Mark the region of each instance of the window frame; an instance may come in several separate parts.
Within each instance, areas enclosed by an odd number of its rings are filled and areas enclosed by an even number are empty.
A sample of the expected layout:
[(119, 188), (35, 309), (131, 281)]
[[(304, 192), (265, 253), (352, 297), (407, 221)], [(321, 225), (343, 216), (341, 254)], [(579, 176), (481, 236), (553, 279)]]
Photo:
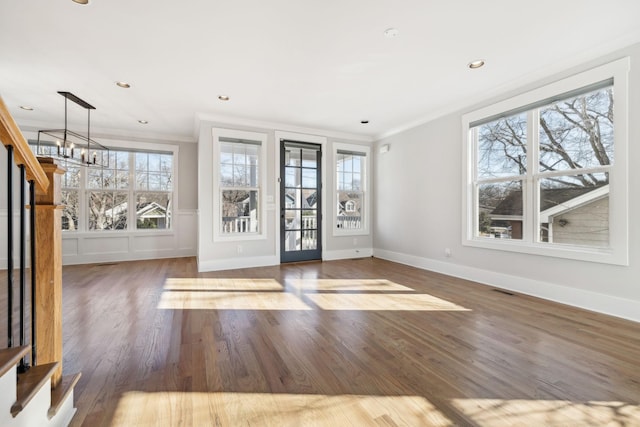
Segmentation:
[[(333, 226), (332, 234), (334, 237), (345, 236), (369, 235), (370, 231), (371, 209), (371, 197), (370, 190), (371, 151), (369, 146), (336, 142), (332, 146), (333, 160), (332, 172), (335, 181), (333, 186), (332, 193), (333, 206), (332, 211)], [(339, 202), (338, 176), (337, 161), (339, 151), (347, 151), (364, 153), (364, 160), (361, 173), (361, 189), (356, 192), (362, 193), (361, 216), (361, 228), (357, 229), (345, 229), (337, 227), (337, 205)]]
[[(73, 167), (79, 167), (79, 187), (75, 189), (62, 186), (62, 190), (78, 191), (78, 227), (74, 230), (61, 230), (63, 237), (98, 237), (114, 233), (120, 235), (142, 235), (146, 234), (159, 235), (174, 235), (176, 225), (174, 220), (177, 214), (178, 198), (178, 177), (179, 145), (169, 144), (119, 140), (110, 140), (108, 145), (109, 149), (115, 152), (128, 152), (130, 163), (127, 188), (113, 188), (109, 189), (95, 188), (89, 188), (87, 180), (87, 167), (74, 163)], [(127, 227), (122, 229), (89, 229), (89, 210), (88, 205), (91, 192), (128, 192), (127, 199), (129, 206), (136, 206), (136, 194), (146, 191), (136, 189), (135, 172), (135, 156), (137, 152), (172, 154), (172, 180), (170, 194), (172, 207), (170, 228), (154, 229), (137, 229), (136, 224), (137, 220), (135, 212), (127, 212)], [(30, 139), (29, 144), (36, 148), (36, 143)], [(60, 161), (60, 166), (65, 169), (65, 161)]]
[[(630, 59), (626, 57), (588, 70), (468, 113), (462, 116), (463, 161), (462, 194), (462, 245), (474, 247), (618, 265), (629, 265), (628, 244), (628, 127), (628, 76), (630, 68)], [(523, 240), (491, 239), (475, 235), (478, 225), (476, 181), (478, 159), (472, 123), (518, 110), (556, 96), (585, 88), (608, 79), (613, 79), (614, 103), (614, 163), (609, 170), (609, 246), (605, 248), (568, 244), (538, 242), (536, 237), (539, 227), (539, 217), (536, 187), (541, 175), (537, 167), (538, 149), (537, 123), (529, 120), (527, 124), (527, 171), (523, 178)], [(537, 110), (529, 114), (537, 120)], [(573, 170), (565, 170), (564, 174), (571, 174)]]
[[(267, 172), (267, 133), (220, 128), (212, 128), (213, 140), (213, 172), (212, 176), (213, 186), (212, 208), (213, 216), (213, 242), (219, 242), (258, 240), (263, 240), (267, 238), (267, 217), (266, 206)], [(220, 180), (221, 138), (255, 141), (260, 142), (258, 153), (258, 232), (222, 233), (222, 188)], [(242, 187), (243, 190), (251, 191), (257, 189), (254, 187)]]

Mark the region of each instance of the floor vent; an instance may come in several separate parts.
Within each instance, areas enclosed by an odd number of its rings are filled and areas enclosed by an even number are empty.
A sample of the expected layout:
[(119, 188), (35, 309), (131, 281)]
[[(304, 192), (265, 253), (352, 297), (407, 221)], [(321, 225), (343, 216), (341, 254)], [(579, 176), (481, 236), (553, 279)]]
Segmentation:
[(492, 291), (500, 293), (511, 296), (512, 296), (516, 295), (508, 291), (500, 289), (492, 289)]

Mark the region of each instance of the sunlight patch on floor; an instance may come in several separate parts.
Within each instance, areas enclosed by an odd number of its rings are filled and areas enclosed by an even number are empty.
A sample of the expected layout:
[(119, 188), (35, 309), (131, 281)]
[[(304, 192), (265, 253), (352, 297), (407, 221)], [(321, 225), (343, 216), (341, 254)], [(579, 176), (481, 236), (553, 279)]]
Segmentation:
[(332, 291), (336, 292), (343, 291), (393, 291), (397, 292), (408, 291), (414, 291), (410, 288), (384, 279), (292, 279), (286, 279), (285, 283), (297, 289), (304, 291)]
[(323, 310), (365, 310), (388, 311), (470, 311), (470, 310), (448, 301), (426, 294), (323, 294), (307, 294), (306, 297)]
[(504, 427), (509, 427), (517, 425), (528, 426), (538, 425), (543, 426), (623, 426), (640, 425), (640, 405), (621, 402), (604, 402), (600, 401), (582, 402), (576, 402), (557, 400), (514, 400), (492, 399), (453, 399), (452, 404), (479, 426)]
[(187, 309), (198, 310), (311, 310), (312, 309), (296, 296), (290, 293), (276, 292), (238, 292), (214, 291), (210, 292), (178, 291), (164, 291), (158, 304), (158, 309), (168, 309), (183, 310)]
[(121, 397), (110, 427), (133, 426), (175, 426), (179, 425), (194, 426), (214, 425), (219, 426), (253, 425), (260, 426), (343, 426), (347, 425), (412, 426), (449, 426), (454, 425), (425, 398), (418, 396), (385, 396), (286, 394), (217, 392), (213, 393), (181, 392), (158, 392), (154, 393), (128, 392)]
[(184, 291), (188, 290), (199, 291), (207, 290), (218, 291), (282, 291), (283, 287), (279, 282), (274, 279), (242, 278), (166, 278), (164, 286), (164, 290), (173, 290)]

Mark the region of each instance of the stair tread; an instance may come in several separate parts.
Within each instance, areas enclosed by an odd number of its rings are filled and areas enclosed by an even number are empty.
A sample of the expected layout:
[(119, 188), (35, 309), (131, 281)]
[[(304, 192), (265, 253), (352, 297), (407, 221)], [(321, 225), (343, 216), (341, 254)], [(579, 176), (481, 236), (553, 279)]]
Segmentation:
[(14, 347), (2, 349), (0, 351), (0, 377), (9, 371), (13, 366), (17, 365), (21, 358), (28, 354), (30, 350), (30, 346), (24, 346), (20, 347)]
[(56, 388), (52, 390), (51, 401), (51, 406), (48, 412), (49, 419), (53, 418), (57, 413), (60, 408), (76, 385), (81, 376), (81, 373), (77, 373), (72, 375), (63, 376), (61, 382)]
[(17, 400), (11, 408), (11, 413), (14, 417), (23, 410), (26, 406), (46, 382), (53, 374), (59, 363), (57, 361), (52, 363), (34, 366), (24, 373), (18, 375), (17, 394), (18, 395)]

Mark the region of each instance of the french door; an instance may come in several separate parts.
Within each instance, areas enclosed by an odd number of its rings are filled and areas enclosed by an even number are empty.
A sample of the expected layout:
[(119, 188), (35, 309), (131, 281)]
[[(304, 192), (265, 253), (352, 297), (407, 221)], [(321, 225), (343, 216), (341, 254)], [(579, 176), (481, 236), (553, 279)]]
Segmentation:
[(280, 147), (280, 222), (281, 262), (290, 262), (322, 259), (321, 237), (322, 233), (321, 222), (321, 145), (283, 140)]

